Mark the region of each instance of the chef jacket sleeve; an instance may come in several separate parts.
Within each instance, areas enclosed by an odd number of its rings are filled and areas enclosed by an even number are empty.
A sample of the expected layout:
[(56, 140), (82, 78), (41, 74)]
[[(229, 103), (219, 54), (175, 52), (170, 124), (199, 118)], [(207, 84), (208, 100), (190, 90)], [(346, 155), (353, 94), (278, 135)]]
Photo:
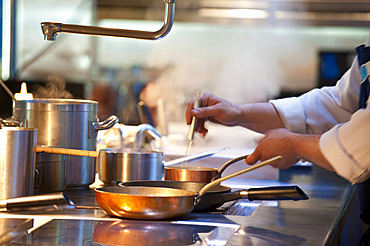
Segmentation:
[(351, 67), (335, 86), (331, 87), (324, 87), (320, 89), (315, 89), (296, 98), (289, 98), (270, 101), (274, 106), (279, 114), (286, 128), (292, 132), (301, 133), (324, 133), (320, 139), (320, 150), (338, 174), (352, 183), (362, 182), (370, 176), (370, 119), (369, 103), (366, 109), (358, 110), (358, 105), (360, 85), (360, 74), (356, 57)]
[(314, 89), (298, 97), (287, 98), (269, 101), (274, 105), (282, 120), (284, 127), (293, 132), (306, 134), (309, 133), (322, 133), (331, 129), (334, 125), (348, 121), (352, 115), (358, 108), (360, 76), (357, 59), (356, 58), (351, 67), (338, 82), (336, 86), (326, 87), (319, 89)]
[(346, 179), (353, 184), (364, 181), (370, 177), (370, 110), (369, 105), (366, 109), (362, 109), (353, 114), (349, 122), (337, 125), (327, 132), (322, 135), (320, 139), (320, 148), (322, 153), (332, 166), (338, 175), (339, 175)]

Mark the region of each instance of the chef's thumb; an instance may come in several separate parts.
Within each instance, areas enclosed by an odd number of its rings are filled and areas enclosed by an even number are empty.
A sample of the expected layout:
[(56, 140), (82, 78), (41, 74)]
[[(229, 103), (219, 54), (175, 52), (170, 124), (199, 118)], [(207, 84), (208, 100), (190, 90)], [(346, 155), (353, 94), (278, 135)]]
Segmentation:
[(256, 163), (259, 159), (259, 157), (254, 151), (252, 154), (248, 155), (246, 159), (245, 158), (245, 163), (248, 165), (252, 165)]
[(211, 106), (206, 106), (195, 109), (192, 109), (191, 112), (192, 115), (198, 118), (201, 118), (212, 117), (216, 115), (215, 110), (217, 110), (217, 108), (213, 105)]

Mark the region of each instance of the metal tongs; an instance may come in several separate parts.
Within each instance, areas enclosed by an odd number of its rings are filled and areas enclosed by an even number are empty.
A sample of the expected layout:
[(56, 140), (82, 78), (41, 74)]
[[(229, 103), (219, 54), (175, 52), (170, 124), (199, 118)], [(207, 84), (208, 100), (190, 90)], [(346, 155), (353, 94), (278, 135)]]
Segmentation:
[[(185, 158), (189, 155), (192, 143), (193, 137), (194, 139), (194, 134), (196, 129), (197, 123), (197, 118), (193, 116), (189, 129), (188, 135), (187, 138), (187, 145), (184, 158)], [(195, 98), (194, 99), (194, 104), (193, 108), (196, 109), (200, 107), (201, 107), (201, 101), (204, 94), (204, 91), (202, 90), (198, 90)], [(182, 167), (186, 167), (186, 166), (188, 162), (185, 159), (183, 163), (182, 162)]]
[[(191, 124), (189, 130), (187, 139), (189, 140), (187, 141), (192, 141), (194, 137), (195, 130), (197, 125), (197, 118), (193, 116)], [(202, 90), (198, 90), (195, 98), (194, 99), (194, 104), (193, 108), (196, 109), (200, 107), (201, 107), (202, 102), (202, 98), (204, 94), (204, 91)]]

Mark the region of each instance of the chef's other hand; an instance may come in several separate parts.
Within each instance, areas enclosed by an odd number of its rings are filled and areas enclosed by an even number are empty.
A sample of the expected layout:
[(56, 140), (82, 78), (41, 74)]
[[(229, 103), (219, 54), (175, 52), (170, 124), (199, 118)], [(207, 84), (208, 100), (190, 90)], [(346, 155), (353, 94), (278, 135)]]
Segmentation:
[(202, 98), (201, 107), (197, 109), (193, 109), (194, 101), (192, 100), (187, 104), (186, 113), (186, 123), (190, 126), (193, 116), (198, 118), (198, 122), (195, 130), (205, 136), (208, 131), (205, 126), (205, 122), (208, 121), (219, 124), (227, 126), (233, 126), (237, 124), (236, 120), (241, 110), (239, 105), (231, 102), (227, 100), (209, 93), (205, 92)]
[(261, 140), (253, 153), (248, 156), (244, 161), (249, 165), (255, 164), (258, 160), (263, 161), (279, 155), (281, 155), (282, 159), (270, 164), (274, 167), (282, 169), (286, 169), (298, 162), (301, 158), (296, 154), (295, 149), (298, 146), (294, 146), (296, 134), (293, 133), (283, 128), (278, 129), (270, 130), (265, 133), (266, 136)]

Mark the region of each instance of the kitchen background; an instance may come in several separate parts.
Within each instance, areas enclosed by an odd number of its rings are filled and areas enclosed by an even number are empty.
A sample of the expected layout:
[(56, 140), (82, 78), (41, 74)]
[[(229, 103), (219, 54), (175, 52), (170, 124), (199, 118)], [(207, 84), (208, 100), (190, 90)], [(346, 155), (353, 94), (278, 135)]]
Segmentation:
[[(67, 82), (67, 89), (77, 98), (99, 100), (99, 117), (104, 118), (115, 113), (123, 124), (140, 124), (136, 108), (137, 102), (142, 99), (155, 115), (158, 99), (163, 99), (166, 106), (166, 113), (170, 122), (183, 122), (186, 102), (195, 95), (196, 89), (202, 89), (216, 94), (238, 103), (258, 102), (289, 95), (298, 95), (312, 88), (335, 82), (352, 63), (354, 47), (365, 42), (370, 29), (370, 5), (367, 0), (337, 1), (291, 0), (287, 1), (185, 0), (176, 1), (175, 23), (169, 35), (158, 41), (152, 41), (107, 37), (97, 37), (67, 34), (60, 34), (55, 42), (44, 41), (40, 26), (42, 21), (57, 21), (68, 23), (151, 31), (157, 30), (162, 26), (164, 13), (164, 0), (68, 0), (61, 1), (39, 0), (3, 1), (2, 78), (14, 92), (18, 92), (22, 81), (29, 83), (29, 90), (35, 90), (33, 85), (50, 81)], [(1, 117), (11, 116), (11, 102), (5, 92), (0, 91)], [(14, 17), (15, 23), (13, 31), (9, 32), (9, 16)], [(13, 47), (9, 43), (10, 36), (14, 38)], [(9, 15), (11, 8), (15, 12)]]

